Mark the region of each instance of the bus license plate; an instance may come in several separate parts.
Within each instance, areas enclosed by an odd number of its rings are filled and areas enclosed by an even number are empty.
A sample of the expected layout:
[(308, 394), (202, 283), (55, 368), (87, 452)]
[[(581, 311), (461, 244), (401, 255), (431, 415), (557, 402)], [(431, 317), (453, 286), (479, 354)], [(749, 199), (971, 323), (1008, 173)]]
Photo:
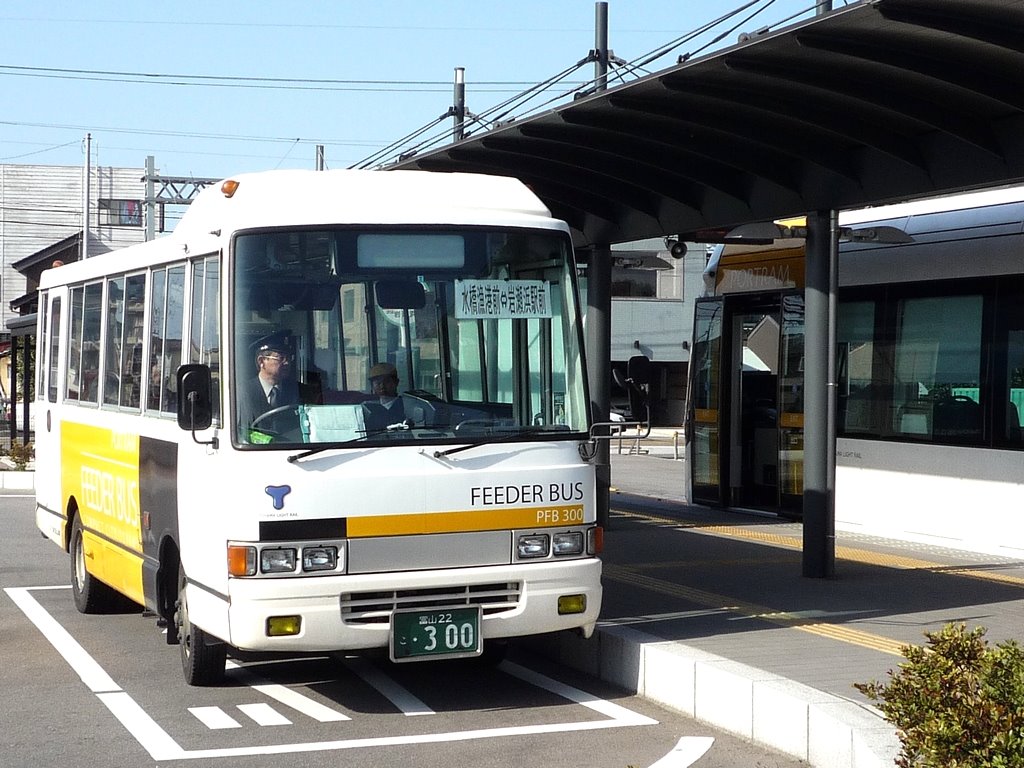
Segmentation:
[(478, 656), (482, 651), (482, 639), (480, 635), (481, 610), (479, 606), (441, 609), (398, 609), (392, 614), (390, 651), (391, 659), (396, 662), (411, 661), (429, 658), (454, 658)]

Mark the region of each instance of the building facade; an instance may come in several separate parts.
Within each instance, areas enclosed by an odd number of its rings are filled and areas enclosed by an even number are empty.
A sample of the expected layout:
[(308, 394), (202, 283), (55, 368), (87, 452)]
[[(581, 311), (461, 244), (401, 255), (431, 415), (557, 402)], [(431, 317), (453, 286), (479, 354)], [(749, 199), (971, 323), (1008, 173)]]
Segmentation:
[[(81, 259), (85, 217), (85, 173), (83, 167), (65, 166), (0, 164), (0, 356), (0, 399), (6, 399), (11, 392), (10, 323), (35, 310), (34, 294), (39, 274), (55, 260), (67, 261)], [(144, 169), (95, 166), (89, 170), (89, 183), (87, 255), (96, 255), (142, 241), (145, 235), (143, 209), (145, 193)]]

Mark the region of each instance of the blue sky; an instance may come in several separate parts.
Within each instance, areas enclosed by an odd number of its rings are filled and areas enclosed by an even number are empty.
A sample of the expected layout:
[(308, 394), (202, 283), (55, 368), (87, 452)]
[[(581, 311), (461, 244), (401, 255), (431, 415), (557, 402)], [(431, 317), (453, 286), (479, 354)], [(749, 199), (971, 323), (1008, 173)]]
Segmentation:
[[(85, 133), (92, 135), (93, 164), (141, 168), (150, 154), (164, 176), (221, 177), (244, 171), (314, 167), (316, 144), (323, 144), (328, 168), (352, 166), (443, 115), (452, 103), (454, 68), (465, 67), (467, 109), (481, 116), (524, 89), (570, 69), (594, 47), (595, 3), (591, 0), (315, 0), (299, 3), (261, 1), (149, 3), (7, 0), (0, 6), (4, 45), (0, 52), (0, 163), (83, 165)], [(622, 60), (639, 61), (677, 39), (738, 8), (750, 6), (714, 33), (729, 31), (711, 50), (735, 42), (738, 33), (809, 16), (815, 0), (608, 0), (610, 49)], [(672, 66), (680, 54), (697, 52), (709, 45), (714, 34), (702, 34), (646, 66), (649, 72)], [(593, 65), (587, 64), (544, 98), (552, 107), (566, 100), (551, 99), (593, 76)], [(449, 118), (424, 136), (439, 136), (452, 125)]]

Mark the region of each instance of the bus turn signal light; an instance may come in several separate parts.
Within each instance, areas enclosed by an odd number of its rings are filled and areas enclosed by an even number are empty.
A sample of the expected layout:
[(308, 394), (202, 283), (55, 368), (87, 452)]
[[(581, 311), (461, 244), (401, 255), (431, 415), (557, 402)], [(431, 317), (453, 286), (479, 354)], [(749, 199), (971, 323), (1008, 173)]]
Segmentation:
[(235, 545), (228, 545), (227, 554), (229, 576), (251, 576), (256, 574), (256, 548), (251, 546)]

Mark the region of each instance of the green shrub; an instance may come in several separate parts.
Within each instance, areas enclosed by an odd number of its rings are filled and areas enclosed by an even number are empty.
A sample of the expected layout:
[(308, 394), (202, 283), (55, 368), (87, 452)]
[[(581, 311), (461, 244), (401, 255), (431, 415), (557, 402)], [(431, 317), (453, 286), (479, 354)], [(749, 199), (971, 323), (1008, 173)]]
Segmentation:
[(879, 705), (886, 718), (897, 728), (902, 747), (896, 764), (902, 768), (1007, 768), (1024, 766), (1024, 650), (1012, 639), (992, 647), (983, 639), (986, 631), (982, 626), (968, 631), (964, 624), (949, 624), (940, 631), (925, 633), (927, 646), (906, 646), (901, 649), (907, 660), (896, 672), (890, 671), (887, 686), (875, 681), (854, 686)]
[(8, 454), (18, 470), (24, 470), (29, 462), (34, 456), (34, 449), (32, 443), (21, 444), (13, 441)]

